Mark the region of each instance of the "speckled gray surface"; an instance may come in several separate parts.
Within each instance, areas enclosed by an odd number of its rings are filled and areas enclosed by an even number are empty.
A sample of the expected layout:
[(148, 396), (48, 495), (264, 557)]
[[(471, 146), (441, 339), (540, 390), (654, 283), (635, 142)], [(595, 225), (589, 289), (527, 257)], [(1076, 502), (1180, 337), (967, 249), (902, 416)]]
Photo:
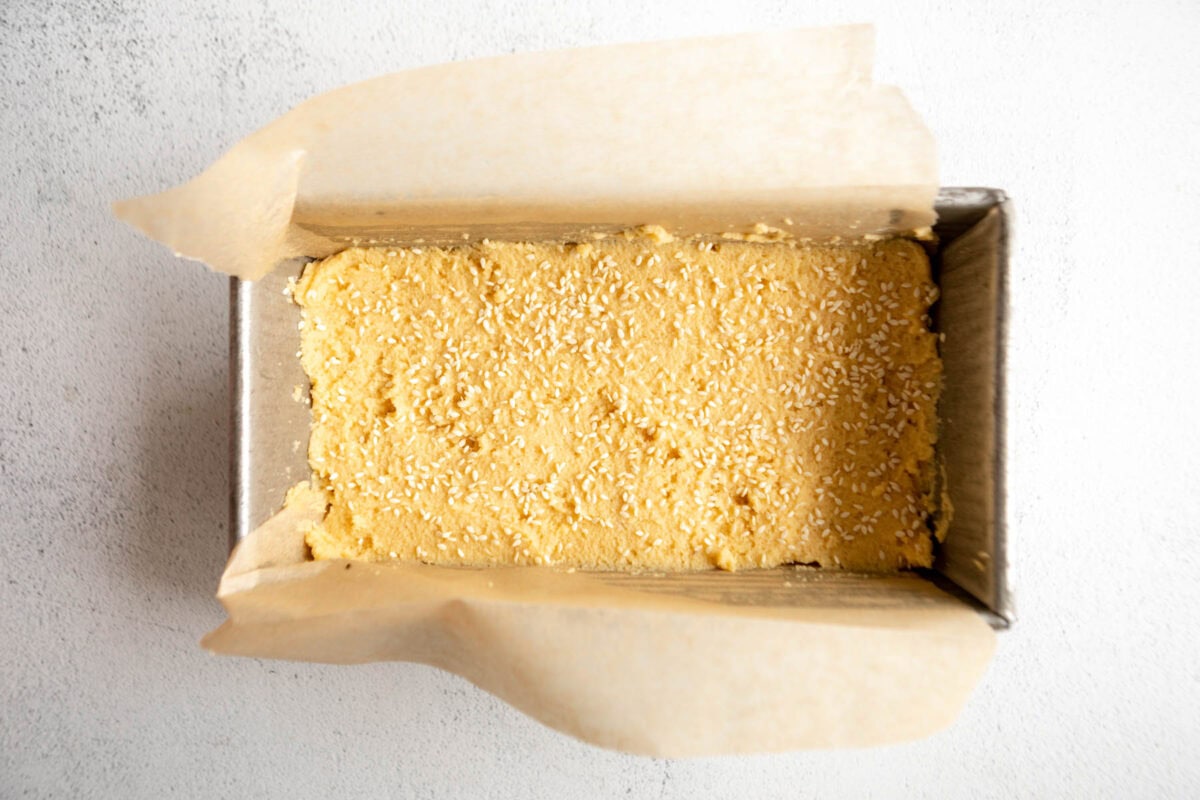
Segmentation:
[[(9, 1), (0, 6), (0, 376), (0, 797), (594, 797), (1197, 796), (1200, 792), (1200, 645), (1200, 433), (1193, 410), (1200, 339), (1192, 308), (1200, 294), (1200, 206), (1199, 8), (1191, 3), (992, 4), (828, 2), (803, 10), (753, 0), (701, 9), (690, 3), (358, 3), (344, 12), (255, 0), (221, 0), (184, 10), (146, 0), (70, 4)], [(226, 281), (145, 241), (109, 218), (107, 202), (189, 178), (240, 137), (315, 91), (402, 67), (520, 50), (835, 21), (877, 21), (881, 77), (902, 84), (939, 137), (946, 185), (999, 184), (1016, 198), (1019, 222), (1014, 275), (1011, 520), (1021, 622), (1002, 637), (995, 663), (957, 726), (924, 742), (872, 751), (672, 762), (627, 757), (589, 748), (543, 728), (452, 676), (412, 664), (335, 668), (210, 657), (196, 643), (223, 615), (212, 594), (226, 554)]]

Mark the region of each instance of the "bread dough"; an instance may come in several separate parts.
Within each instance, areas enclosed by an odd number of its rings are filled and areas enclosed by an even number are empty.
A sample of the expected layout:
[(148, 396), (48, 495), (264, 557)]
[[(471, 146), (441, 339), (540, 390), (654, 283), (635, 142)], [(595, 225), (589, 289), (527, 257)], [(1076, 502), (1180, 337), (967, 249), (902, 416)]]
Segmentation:
[(933, 459), (941, 365), (926, 314), (936, 295), (925, 252), (909, 240), (814, 246), (781, 243), (677, 241), (631, 236), (578, 245), (489, 243), (451, 248), (351, 249), (308, 266), (294, 291), (302, 310), (302, 361), (312, 383), (313, 422), (309, 453), (316, 484), (328, 496), (329, 512), (307, 536), (314, 558), (400, 559), (459, 565), (548, 564), (607, 569), (734, 569), (802, 562), (871, 572), (930, 565)]

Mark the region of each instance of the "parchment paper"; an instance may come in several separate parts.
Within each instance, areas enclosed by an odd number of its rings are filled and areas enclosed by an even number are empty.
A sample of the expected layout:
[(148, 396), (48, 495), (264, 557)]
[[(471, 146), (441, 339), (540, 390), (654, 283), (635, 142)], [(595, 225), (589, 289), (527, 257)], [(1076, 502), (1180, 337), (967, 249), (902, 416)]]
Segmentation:
[(589, 230), (614, 231), (653, 221), (677, 233), (740, 230), (761, 222), (809, 237), (902, 231), (930, 225), (937, 183), (933, 139), (897, 89), (871, 83), (872, 30), (858, 26), (518, 55), (417, 69), (355, 84), (311, 99), (244, 140), (193, 181), (162, 193), (116, 204), (117, 215), (183, 255), (244, 278), (256, 279), (286, 257), (330, 255), (354, 240), (459, 242), (463, 234), (504, 239), (578, 238)]
[[(806, 238), (916, 232), (932, 223), (937, 180), (932, 138), (896, 89), (871, 83), (871, 30), (848, 27), (532, 54), (438, 66), (379, 78), (315, 97), (239, 143), (207, 171), (182, 187), (116, 204), (117, 215), (186, 256), (250, 280), (296, 255), (325, 256), (353, 242), (460, 242), (466, 239), (574, 239), (655, 222), (678, 234), (747, 232), (760, 222)], [(393, 659), (425, 662), (456, 672), (555, 728), (598, 744), (640, 753), (686, 755), (878, 744), (924, 736), (951, 722), (991, 657), (993, 633), (971, 609), (915, 575), (860, 576), (801, 568), (667, 575), (566, 572), (545, 568), (478, 569), (305, 560), (303, 526), (325, 513), (321, 496), (299, 491), (282, 511), (247, 537), (232, 555), (218, 592), (230, 619), (203, 642), (218, 653), (342, 663)]]

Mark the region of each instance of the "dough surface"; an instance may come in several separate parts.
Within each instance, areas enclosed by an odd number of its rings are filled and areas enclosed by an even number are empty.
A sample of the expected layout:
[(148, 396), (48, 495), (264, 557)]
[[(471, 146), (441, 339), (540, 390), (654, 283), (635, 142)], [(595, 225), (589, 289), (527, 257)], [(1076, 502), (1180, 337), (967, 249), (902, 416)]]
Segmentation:
[(443, 564), (548, 564), (607, 569), (735, 569), (803, 562), (872, 572), (931, 565), (935, 416), (942, 369), (926, 313), (937, 295), (924, 250), (908, 241), (812, 246), (779, 243), (667, 241), (631, 236), (577, 245), (489, 243), (445, 249), (354, 248), (308, 266), (293, 293), (302, 310), (302, 362), (312, 382), (311, 467), (330, 504), (325, 521), (307, 534), (314, 558), (404, 559)]

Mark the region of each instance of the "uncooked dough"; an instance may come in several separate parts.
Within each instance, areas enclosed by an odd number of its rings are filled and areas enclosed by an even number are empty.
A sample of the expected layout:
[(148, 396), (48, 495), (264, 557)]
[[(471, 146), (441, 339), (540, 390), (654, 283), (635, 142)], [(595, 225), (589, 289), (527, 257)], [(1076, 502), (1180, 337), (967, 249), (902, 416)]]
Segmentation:
[(738, 241), (669, 241), (634, 235), (575, 245), (486, 242), (450, 248), (354, 248), (309, 265), (293, 292), (302, 309), (302, 361), (312, 383), (311, 467), (330, 504), (325, 521), (307, 534), (314, 558), (399, 559), (458, 565), (546, 564), (605, 569), (737, 569), (799, 563), (877, 572), (931, 564), (936, 405), (942, 370), (926, 313), (937, 295), (923, 248), (906, 240), (822, 246)]

